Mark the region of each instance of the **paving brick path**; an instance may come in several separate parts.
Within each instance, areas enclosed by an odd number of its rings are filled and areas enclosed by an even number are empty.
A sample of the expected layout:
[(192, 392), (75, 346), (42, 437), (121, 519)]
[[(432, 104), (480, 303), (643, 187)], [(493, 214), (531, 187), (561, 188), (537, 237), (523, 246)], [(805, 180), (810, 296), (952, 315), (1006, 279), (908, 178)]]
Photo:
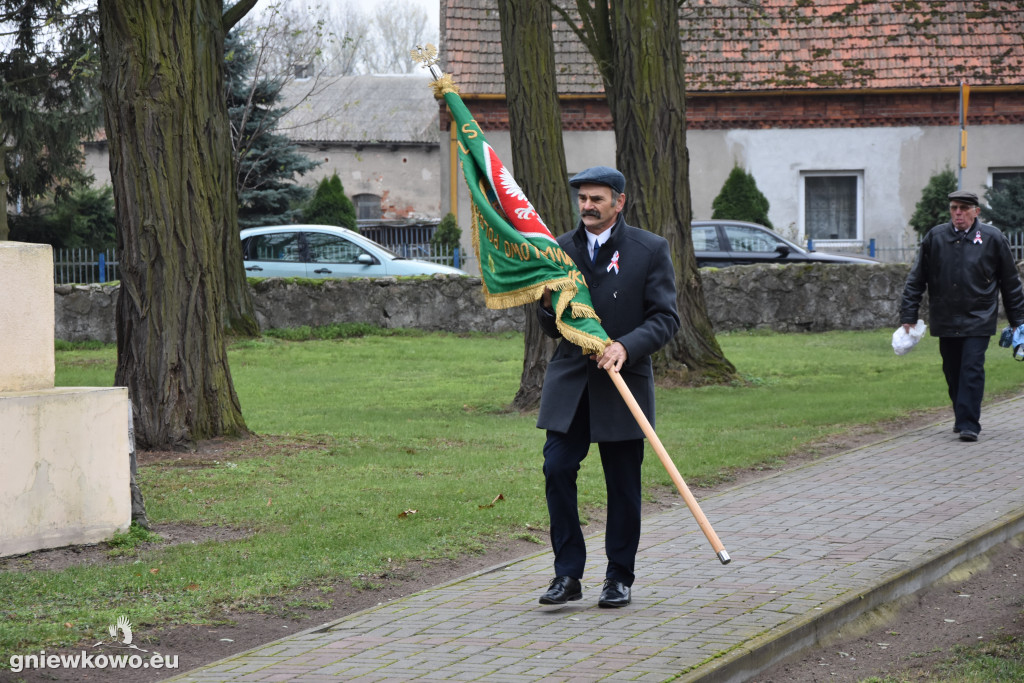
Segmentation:
[(604, 570), (601, 536), (588, 538), (592, 559), (584, 576), (584, 599), (554, 611), (544, 611), (536, 602), (551, 576), (551, 555), (546, 551), (364, 611), (186, 673), (172, 680), (211, 683), (234, 681), (486, 681), (490, 682), (581, 681), (747, 680), (762, 669), (871, 608), (931, 584), (962, 561), (1024, 531), (1024, 396), (984, 407), (982, 435), (977, 443), (959, 442), (945, 421), (705, 497), (700, 504), (733, 560), (722, 566), (685, 506), (645, 519), (632, 605), (615, 611), (596, 607)]

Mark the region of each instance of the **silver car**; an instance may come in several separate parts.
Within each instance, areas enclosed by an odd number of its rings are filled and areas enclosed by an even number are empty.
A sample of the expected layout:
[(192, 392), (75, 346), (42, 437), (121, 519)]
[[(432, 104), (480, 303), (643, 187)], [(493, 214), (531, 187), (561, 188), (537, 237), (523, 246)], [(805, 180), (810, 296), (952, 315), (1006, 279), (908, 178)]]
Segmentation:
[(400, 276), (444, 274), (467, 275), (464, 271), (453, 267), (402, 257), (383, 246), (349, 229), (334, 226), (297, 224), (248, 228), (241, 231), (244, 266), (248, 277), (273, 277), (332, 278)]

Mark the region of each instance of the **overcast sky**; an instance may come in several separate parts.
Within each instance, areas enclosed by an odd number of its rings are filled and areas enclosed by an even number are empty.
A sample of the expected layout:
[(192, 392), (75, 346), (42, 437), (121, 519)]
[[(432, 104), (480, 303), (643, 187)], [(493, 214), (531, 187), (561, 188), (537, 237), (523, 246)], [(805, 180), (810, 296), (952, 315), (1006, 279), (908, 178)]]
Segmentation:
[[(430, 26), (435, 36), (439, 33), (439, 22), (440, 0), (405, 0), (421, 8), (426, 12)], [(374, 11), (374, 7), (389, 0), (336, 0), (340, 2), (347, 2), (356, 6), (366, 13), (370, 13)]]
[[(357, 7), (365, 14), (372, 14), (378, 5), (389, 3), (407, 2), (423, 9), (426, 13), (429, 25), (432, 31), (432, 35), (437, 36), (439, 32), (439, 22), (440, 0), (291, 0), (297, 4), (329, 4), (333, 6), (341, 6), (348, 4)], [(257, 6), (257, 10), (272, 4), (272, 0), (260, 0)]]

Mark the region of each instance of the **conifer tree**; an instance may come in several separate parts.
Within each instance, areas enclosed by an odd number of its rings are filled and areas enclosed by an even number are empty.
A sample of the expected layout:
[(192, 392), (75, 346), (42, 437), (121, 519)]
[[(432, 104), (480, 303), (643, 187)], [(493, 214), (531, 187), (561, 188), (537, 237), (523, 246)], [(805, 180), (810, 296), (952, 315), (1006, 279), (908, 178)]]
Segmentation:
[(924, 236), (933, 226), (950, 221), (948, 194), (957, 189), (957, 178), (953, 171), (948, 168), (943, 171), (932, 176), (922, 192), (922, 196), (916, 205), (915, 211), (910, 220), (910, 224), (919, 235)]
[(335, 172), (331, 177), (321, 180), (314, 195), (304, 213), (304, 222), (311, 224), (331, 225), (344, 227), (355, 230), (357, 226), (355, 209), (353, 203), (346, 195), (341, 180)]
[(770, 228), (773, 227), (768, 217), (769, 203), (766, 197), (760, 191), (753, 176), (738, 166), (734, 166), (723, 186), (718, 196), (714, 199), (712, 204), (713, 212), (711, 218), (716, 219), (726, 219), (747, 221), (760, 224)]
[(462, 230), (458, 225), (454, 213), (449, 212), (442, 219), (432, 235), (431, 242), (435, 247), (449, 251), (448, 265), (454, 265), (454, 249), (459, 246)]
[(0, 0), (0, 23), (4, 28), (4, 41), (0, 53), (0, 241), (8, 239), (8, 204), (19, 201), (29, 202), (51, 195), (59, 195), (91, 179), (81, 168), (83, 157), (80, 144), (99, 126), (99, 101), (95, 96), (97, 78), (99, 73), (96, 47), (98, 24), (95, 10), (80, 3), (69, 3), (62, 0)]
[(997, 187), (987, 187), (984, 195), (987, 205), (982, 207), (981, 214), (981, 219), (1007, 232), (1024, 231), (1024, 176), (1019, 176), (1008, 180)]

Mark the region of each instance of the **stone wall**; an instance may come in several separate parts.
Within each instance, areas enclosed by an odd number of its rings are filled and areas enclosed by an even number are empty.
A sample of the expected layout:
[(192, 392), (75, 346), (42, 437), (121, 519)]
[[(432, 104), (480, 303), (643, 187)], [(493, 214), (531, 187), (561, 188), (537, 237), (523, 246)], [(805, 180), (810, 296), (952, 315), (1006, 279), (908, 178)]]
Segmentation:
[[(717, 331), (763, 328), (786, 332), (892, 328), (897, 327), (899, 300), (909, 267), (905, 264), (882, 264), (875, 266), (810, 264), (785, 266), (767, 265), (701, 270), (701, 276), (710, 317)], [(429, 278), (396, 278), (301, 281), (270, 279), (254, 281), (252, 288), (257, 317), (262, 329), (314, 326), (345, 322), (364, 322), (387, 328), (401, 327), (454, 332), (493, 332), (522, 329), (523, 309), (489, 310), (484, 305), (480, 278), (442, 275)], [(96, 340), (115, 342), (114, 313), (118, 289), (116, 285), (56, 286), (55, 291), (55, 337), (67, 341)]]
[[(783, 332), (817, 332), (842, 329), (857, 330), (897, 327), (900, 299), (909, 268), (908, 264), (885, 264), (874, 266), (807, 264), (803, 265), (762, 265), (701, 270), (709, 317), (718, 331), (765, 328)], [(922, 307), (922, 318), (927, 311)]]

